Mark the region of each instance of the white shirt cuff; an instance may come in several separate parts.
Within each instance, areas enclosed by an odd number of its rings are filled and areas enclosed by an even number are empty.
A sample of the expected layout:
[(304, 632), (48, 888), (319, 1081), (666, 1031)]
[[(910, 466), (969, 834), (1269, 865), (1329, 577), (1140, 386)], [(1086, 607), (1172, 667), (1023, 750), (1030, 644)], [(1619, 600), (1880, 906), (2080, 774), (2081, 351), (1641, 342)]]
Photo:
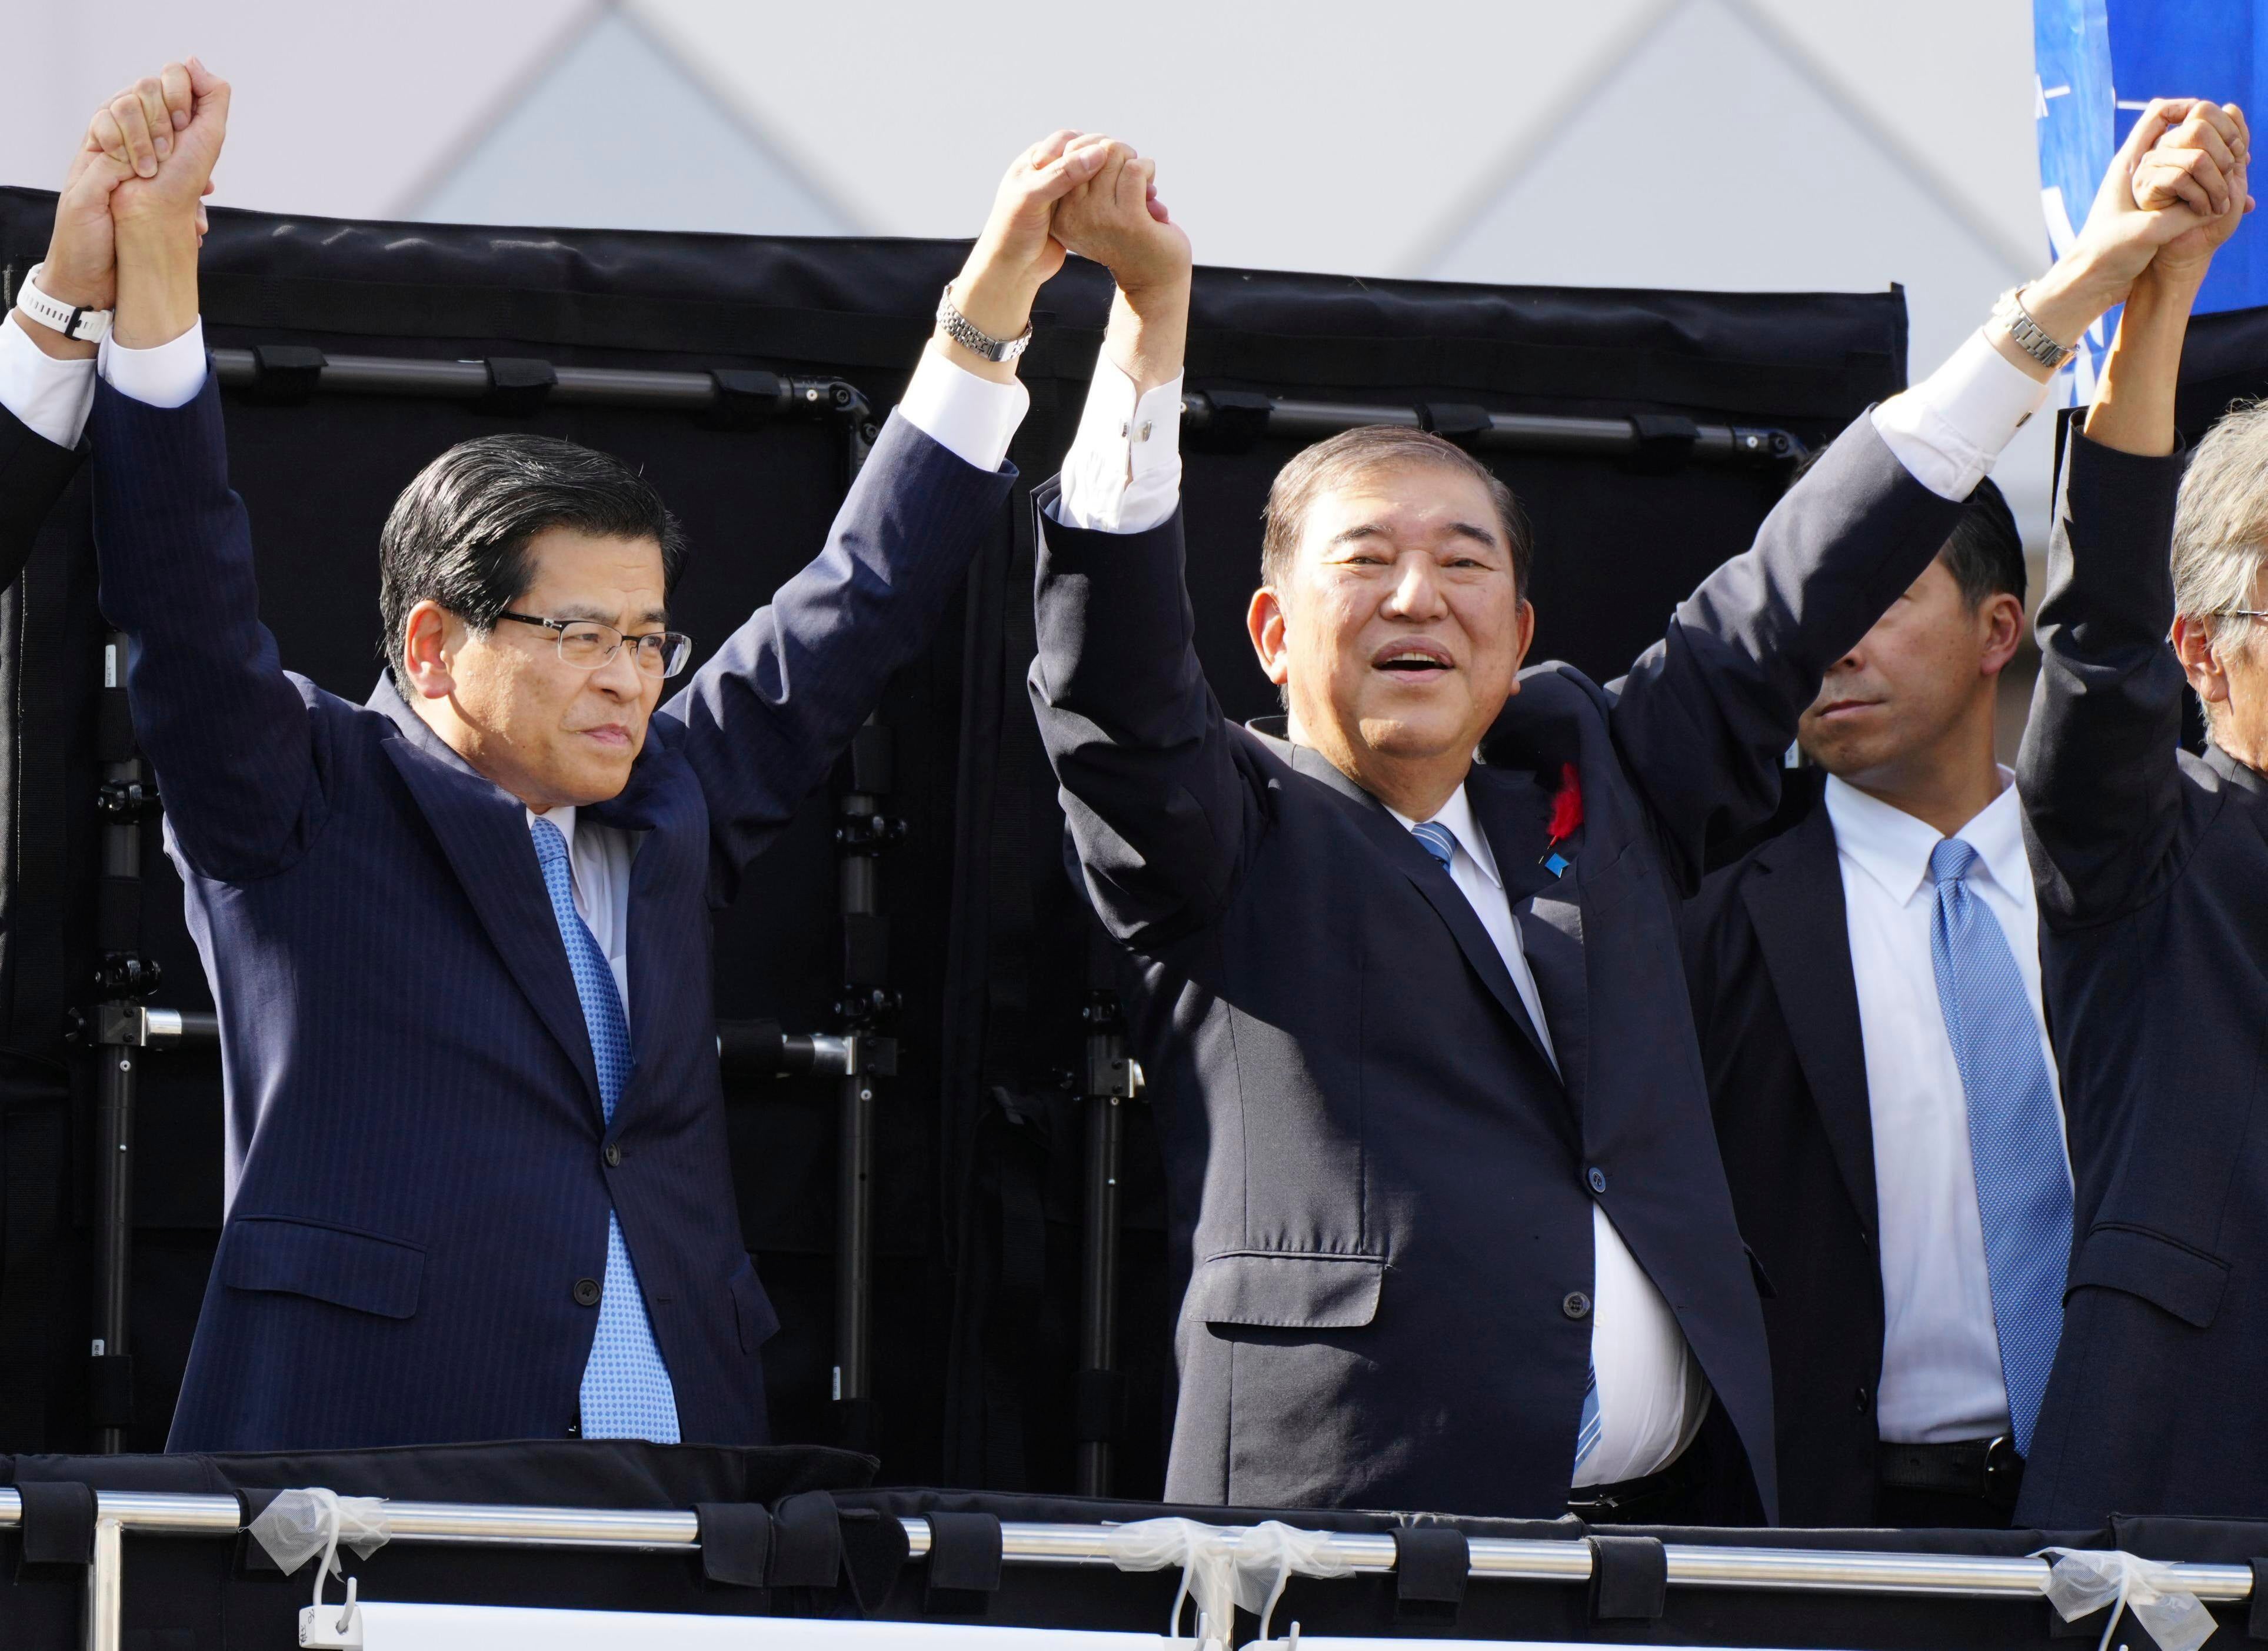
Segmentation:
[(57, 359), (40, 350), (11, 311), (4, 323), (0, 323), (0, 403), (26, 427), (59, 447), (77, 447), (92, 408), (94, 383), (94, 358)]
[(1177, 439), (1182, 408), (1181, 376), (1138, 397), (1136, 383), (1105, 351), (1100, 354), (1077, 433), (1062, 467), (1057, 516), (1069, 527), (1125, 534), (1145, 532), (1169, 520), (1178, 504), (1182, 462)]
[(974, 375), (932, 348), (924, 350), (896, 410), (909, 423), (971, 466), (989, 473), (998, 472), (1005, 460), (1008, 446), (1029, 408), (1029, 393), (1020, 380), (1003, 384)]
[(207, 365), (200, 316), (185, 333), (166, 343), (146, 349), (131, 349), (117, 344), (113, 335), (104, 338), (98, 359), (101, 377), (121, 394), (157, 409), (180, 408), (196, 397), (204, 384)]
[(1878, 405), (1872, 413), (1874, 426), (1896, 458), (1918, 481), (1942, 498), (1966, 500), (2018, 429), (2045, 402), (2050, 385), (2033, 378), (2003, 357), (1981, 330), (1972, 334), (1937, 371), (1920, 383)]

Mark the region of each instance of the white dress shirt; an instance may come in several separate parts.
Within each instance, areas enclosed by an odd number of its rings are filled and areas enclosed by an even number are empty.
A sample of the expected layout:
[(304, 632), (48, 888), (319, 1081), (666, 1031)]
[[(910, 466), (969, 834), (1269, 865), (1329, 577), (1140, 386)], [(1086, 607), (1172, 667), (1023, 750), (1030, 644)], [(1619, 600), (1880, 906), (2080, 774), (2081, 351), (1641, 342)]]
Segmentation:
[[(1594, 1279), (1593, 1283), (1592, 1361), (1597, 1376), (1602, 1434), (1576, 1481), (1582, 1485), (1609, 1485), (1657, 1471), (1676, 1461), (1706, 1418), (1710, 1391), (1665, 1298), (1630, 1251), (1602, 1207), (1594, 1202)], [(1457, 843), (1448, 871), (1505, 962), (1524, 1007), (1557, 1070), (1556, 1049), (1500, 872), (1462, 784), (1432, 819), (1450, 829)], [(1567, 1418), (1571, 1467), (1578, 1415)], [(1406, 829), (1420, 822), (1388, 808)]]
[[(1830, 777), (1824, 800), (1836, 834), (1872, 1120), (1885, 1320), (1884, 1357), (1875, 1409), (1881, 1437), (1896, 1442), (1941, 1443), (1994, 1437), (2010, 1426), (1970, 1146), (1965, 1094), (1939, 1002), (1931, 945), (1935, 895), (1927, 867), (1940, 835), (1929, 824)], [(2021, 838), (2018, 792), (2004, 769), (2005, 790), (1955, 835), (1977, 852), (1981, 863), (1967, 881), (2006, 934), (2031, 1005), (2061, 1124), (2059, 1083), (2042, 1011), (2037, 918), (2033, 881)]]

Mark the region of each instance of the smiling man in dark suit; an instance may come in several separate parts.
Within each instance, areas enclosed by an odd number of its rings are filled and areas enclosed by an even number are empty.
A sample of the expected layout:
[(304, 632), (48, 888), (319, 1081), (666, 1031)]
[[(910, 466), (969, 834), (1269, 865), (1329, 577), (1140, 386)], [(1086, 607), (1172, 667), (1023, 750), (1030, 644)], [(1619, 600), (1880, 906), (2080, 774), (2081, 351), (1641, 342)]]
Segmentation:
[[(1528, 530), (1502, 484), (1457, 447), (1407, 429), (1350, 431), (1293, 459), (1271, 490), (1249, 632), (1290, 715), (1274, 726), (1233, 727), (1220, 714), (1194, 652), (1172, 455), (1190, 254), (1114, 161), (1065, 200), (1057, 232), (1110, 268), (1120, 286), (1085, 426), (1122, 432), (1115, 462), (1071, 466), (1041, 498), (1034, 699), (1061, 790), (1080, 887), (1130, 957), (1132, 1028), (1160, 1112), (1173, 1256), (1186, 1281), (1175, 1337), (1180, 1383), (1166, 1491), (1176, 1500), (1659, 1520), (1776, 1511), (1770, 1366), (1755, 1281), (1719, 1161), (1681, 969), (1675, 917), (1713, 843), (1761, 822), (1776, 803), (1781, 758), (1824, 674), (1931, 564), (1990, 460), (2043, 395), (2047, 369), (2017, 349), (2016, 328), (2074, 335), (2114, 299), (2149, 251), (2134, 225), (2090, 223), (2079, 252), (2010, 304), (1933, 378), (1856, 422), (1770, 515), (1751, 550), (1710, 578), (1625, 677), (1602, 689), (1564, 664), (1521, 668), (1533, 632)], [(1726, 1474), (1706, 1474), (1692, 1447), (1714, 1404), (1731, 1424)]]
[(714, 1036), (708, 922), (843, 748), (896, 667), (921, 649), (1011, 487), (1003, 457), (1020, 402), (1012, 364), (1035, 291), (1064, 256), (1048, 232), (1054, 202), (1101, 160), (1061, 132), (1012, 164), (927, 351), (818, 555), (665, 704), (662, 686), (687, 660), (667, 600), (684, 548), (662, 500), (621, 461), (556, 440), (487, 437), (445, 453), (401, 496), (380, 543), (387, 673), (363, 706), (286, 673), (259, 617), (248, 520), (228, 483), (219, 399), (203, 355), (197, 304), (197, 213), (224, 133), (230, 89), (191, 59), (189, 114), (109, 196), (117, 247), (117, 319), (92, 394), (96, 527), (105, 612), (134, 642), (128, 687), (219, 1014), (227, 1097), (230, 1205), (171, 1437), (175, 1449), (263, 1449), (574, 1434), (753, 1444), (767, 1436), (760, 1350), (776, 1322), (742, 1243), (729, 1173)]

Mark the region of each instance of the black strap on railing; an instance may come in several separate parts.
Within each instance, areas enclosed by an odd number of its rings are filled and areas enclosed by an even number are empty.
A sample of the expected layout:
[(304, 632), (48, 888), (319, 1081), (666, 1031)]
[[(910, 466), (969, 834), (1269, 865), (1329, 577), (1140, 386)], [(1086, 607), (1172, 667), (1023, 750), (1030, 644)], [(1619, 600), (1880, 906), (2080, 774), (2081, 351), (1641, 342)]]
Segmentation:
[(1444, 1626), (1454, 1624), (1466, 1590), (1470, 1564), (1469, 1543), (1463, 1532), (1444, 1526), (1404, 1526), (1392, 1532), (1395, 1551), (1395, 1620)]

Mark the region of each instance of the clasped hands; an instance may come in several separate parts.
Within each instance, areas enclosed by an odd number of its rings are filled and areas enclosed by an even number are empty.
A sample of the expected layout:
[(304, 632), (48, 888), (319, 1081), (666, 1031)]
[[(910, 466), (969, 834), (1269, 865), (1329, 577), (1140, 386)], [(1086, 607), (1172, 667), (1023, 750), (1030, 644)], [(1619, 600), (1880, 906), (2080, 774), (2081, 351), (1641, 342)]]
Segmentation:
[[(954, 302), (972, 324), (992, 338), (1013, 338), (1026, 328), (1038, 289), (1061, 269), (1069, 251), (1107, 267), (1117, 285), (1117, 305), (1138, 314), (1165, 314), (1175, 320), (1185, 312), (1191, 266), (1190, 244), (1158, 195), (1155, 163), (1107, 136), (1063, 129), (1050, 135), (1015, 158), (999, 186), (990, 217), (953, 288)], [(939, 346), (968, 371), (1005, 382), (1014, 375), (1012, 364), (989, 362), (939, 335)]]
[[(202, 198), (212, 192), (212, 173), (225, 138), (231, 88), (193, 56), (120, 92), (96, 110), (66, 175), (40, 278), (40, 287), (57, 301), (90, 309), (117, 309), (116, 336), (128, 347), (148, 347), (177, 337), (195, 318), (194, 280), (195, 252), (209, 227)], [(92, 355), (95, 346), (54, 332), (18, 313), (18, 321), (43, 351), (61, 358)], [(122, 267), (134, 273), (122, 291)]]

